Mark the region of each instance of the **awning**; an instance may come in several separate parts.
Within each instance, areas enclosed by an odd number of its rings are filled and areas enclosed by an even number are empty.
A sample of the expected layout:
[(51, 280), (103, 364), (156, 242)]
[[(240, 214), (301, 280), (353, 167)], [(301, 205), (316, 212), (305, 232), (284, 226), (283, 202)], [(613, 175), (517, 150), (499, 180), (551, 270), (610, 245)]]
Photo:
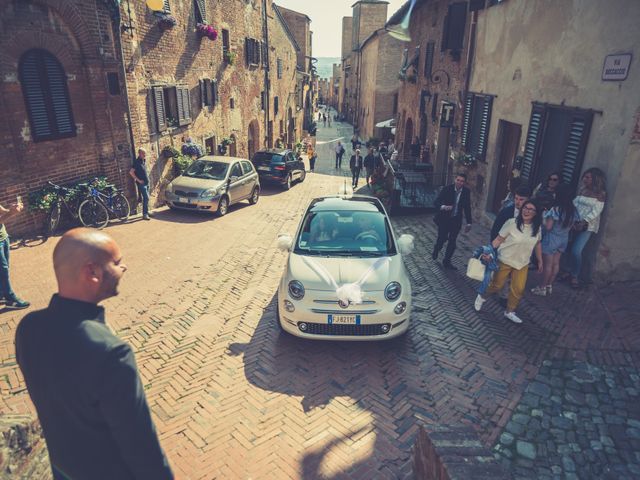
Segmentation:
[(396, 133), (396, 128), (394, 127), (392, 128), (391, 129), (391, 134), (395, 135)]
[(391, 128), (395, 126), (395, 118), (393, 118), (388, 120), (377, 123), (376, 126), (378, 128)]

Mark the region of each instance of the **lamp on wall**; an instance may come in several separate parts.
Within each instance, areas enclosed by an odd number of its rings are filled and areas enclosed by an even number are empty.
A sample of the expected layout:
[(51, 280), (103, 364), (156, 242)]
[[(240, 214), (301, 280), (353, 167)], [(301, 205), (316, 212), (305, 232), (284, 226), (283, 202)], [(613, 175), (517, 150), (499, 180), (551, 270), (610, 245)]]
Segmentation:
[(391, 25), (385, 27), (386, 31), (393, 37), (399, 40), (407, 42), (411, 40), (409, 29), (409, 24), (412, 11), (416, 3), (416, 0), (411, 0), (411, 3), (407, 11), (402, 20), (399, 24)]

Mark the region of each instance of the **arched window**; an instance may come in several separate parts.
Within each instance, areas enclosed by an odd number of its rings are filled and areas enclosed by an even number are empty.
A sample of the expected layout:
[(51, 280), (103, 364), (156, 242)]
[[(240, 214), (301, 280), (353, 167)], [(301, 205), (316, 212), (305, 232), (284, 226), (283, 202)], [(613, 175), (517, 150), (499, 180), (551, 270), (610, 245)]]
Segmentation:
[(50, 140), (76, 136), (76, 129), (71, 108), (65, 72), (58, 60), (50, 53), (41, 49), (32, 49), (23, 54), (19, 63), (19, 75), (31, 127), (32, 137), (35, 141)]

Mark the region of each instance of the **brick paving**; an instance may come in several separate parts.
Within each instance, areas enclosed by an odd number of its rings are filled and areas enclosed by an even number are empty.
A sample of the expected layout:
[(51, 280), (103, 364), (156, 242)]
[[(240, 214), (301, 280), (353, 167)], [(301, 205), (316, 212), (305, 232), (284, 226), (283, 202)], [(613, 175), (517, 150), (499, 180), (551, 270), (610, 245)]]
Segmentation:
[[(128, 267), (119, 296), (105, 302), (108, 321), (134, 348), (161, 441), (179, 479), (313, 479), (317, 478), (372, 479), (411, 478), (411, 448), (419, 425), (472, 425), (486, 446), (499, 446), (519, 414), (535, 416), (528, 404), (531, 389), (545, 393), (540, 375), (562, 376), (587, 364), (607, 386), (608, 373), (627, 390), (619, 393), (633, 397), (640, 350), (637, 304), (640, 284), (575, 291), (560, 285), (549, 298), (526, 296), (519, 311), (525, 323), (516, 326), (502, 317), (500, 305), (491, 299), (480, 314), (472, 310), (475, 283), (461, 274), (466, 253), (487, 237), (487, 229), (476, 225), (469, 235), (461, 235), (455, 262), (459, 272), (446, 271), (429, 258), (436, 232), (430, 214), (393, 217), (396, 232), (416, 235), (416, 251), (406, 259), (414, 289), (414, 313), (407, 337), (382, 343), (334, 343), (305, 341), (280, 334), (276, 325), (275, 294), (286, 256), (275, 247), (278, 233), (294, 231), (306, 206), (313, 197), (336, 192), (343, 179), (335, 171), (331, 140), (351, 134), (347, 125), (336, 124), (331, 128), (319, 128), (317, 172), (287, 192), (266, 188), (257, 206), (237, 206), (223, 219), (159, 210), (152, 222), (135, 221), (106, 229), (120, 242)], [(55, 286), (50, 261), (54, 241), (31, 241), (12, 252), (14, 288), (38, 308), (44, 306)], [(34, 414), (15, 361), (12, 335), (23, 312), (0, 313), (0, 413)], [(495, 451), (516, 475), (536, 477), (537, 472), (559, 475), (553, 465), (572, 475), (569, 462), (541, 450), (532, 461), (530, 446), (517, 448), (517, 440), (529, 441), (526, 435)], [(608, 401), (626, 428), (607, 434), (615, 446), (587, 437), (617, 452), (606, 458), (628, 463), (628, 455), (637, 455), (636, 442), (621, 450), (618, 442), (634, 434), (638, 418), (626, 396), (624, 405), (609, 391), (598, 397), (598, 408), (604, 412)], [(561, 412), (584, 413), (563, 407), (541, 411), (552, 421)], [(574, 462), (580, 458), (564, 455)]]

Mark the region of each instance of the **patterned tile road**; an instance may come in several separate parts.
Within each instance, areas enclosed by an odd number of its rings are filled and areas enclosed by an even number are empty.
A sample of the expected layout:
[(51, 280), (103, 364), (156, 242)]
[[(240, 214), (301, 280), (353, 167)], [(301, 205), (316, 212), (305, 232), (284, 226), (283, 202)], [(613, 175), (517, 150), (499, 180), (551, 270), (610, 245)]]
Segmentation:
[[(414, 287), (415, 314), (407, 337), (382, 344), (307, 342), (280, 334), (276, 325), (274, 293), (286, 256), (275, 248), (278, 233), (293, 232), (306, 205), (314, 196), (335, 193), (346, 173), (333, 170), (332, 140), (351, 134), (346, 124), (319, 129), (319, 159), (316, 172), (286, 193), (267, 187), (257, 207), (238, 206), (221, 219), (158, 210), (153, 221), (110, 226), (107, 230), (119, 241), (129, 266), (120, 295), (106, 302), (109, 324), (134, 347), (161, 440), (179, 479), (313, 479), (317, 478), (376, 479), (411, 478), (411, 447), (418, 424), (472, 424), (488, 447), (498, 444), (544, 362), (584, 362), (596, 368), (638, 368), (640, 347), (637, 314), (619, 302), (623, 297), (633, 304), (640, 290), (638, 284), (577, 292), (560, 286), (551, 298), (525, 298), (521, 310), (525, 323), (517, 326), (502, 318), (500, 306), (492, 300), (480, 315), (472, 309), (475, 283), (461, 274), (466, 254), (488, 235), (481, 226), (461, 238), (456, 262), (459, 272), (445, 271), (428, 256), (436, 233), (430, 214), (394, 217), (396, 231), (416, 235), (416, 251), (406, 259)], [(16, 248), (12, 257), (15, 288), (41, 308), (55, 287), (50, 260), (53, 241)], [(15, 362), (13, 335), (21, 313), (0, 314), (0, 413), (34, 413)]]

